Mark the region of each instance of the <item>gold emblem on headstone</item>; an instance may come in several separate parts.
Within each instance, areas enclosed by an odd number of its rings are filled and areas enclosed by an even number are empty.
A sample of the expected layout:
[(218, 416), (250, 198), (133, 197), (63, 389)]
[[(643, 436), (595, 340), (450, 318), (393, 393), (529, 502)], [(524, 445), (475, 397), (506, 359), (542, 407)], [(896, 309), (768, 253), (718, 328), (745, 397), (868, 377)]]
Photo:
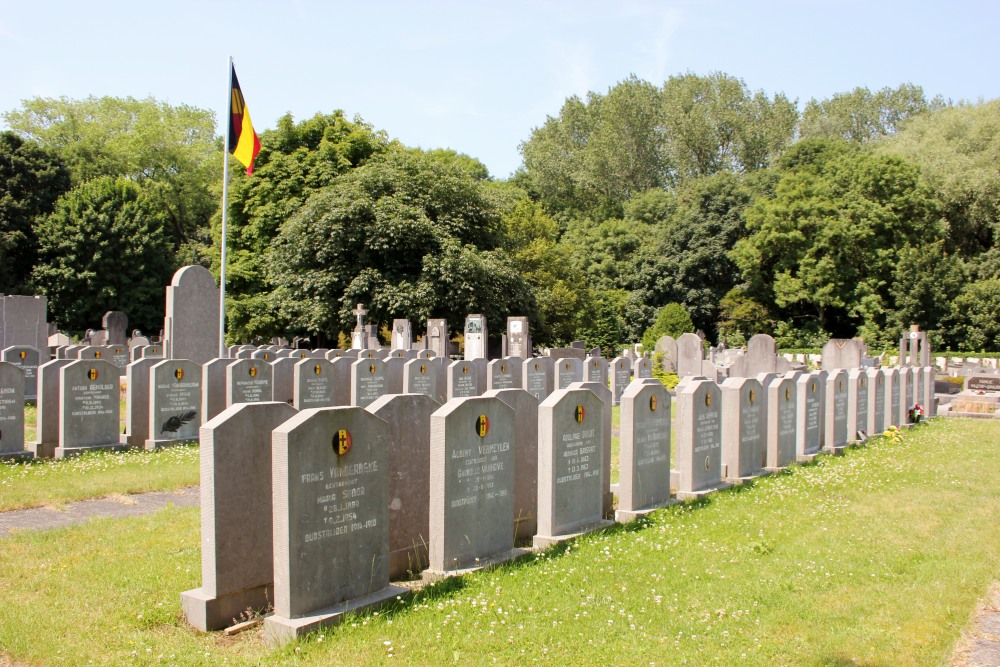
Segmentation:
[(539, 370), (539, 364), (536, 362), (534, 365), (534, 370), (537, 371)]
[(249, 376), (252, 377), (256, 377), (258, 369), (254, 366), (249, 367)]
[(464, 365), (462, 371), (463, 369), (463, 374), (467, 374), (468, 372), (468, 366), (466, 365)]
[(749, 394), (749, 401), (752, 406), (755, 400), (755, 391), (752, 389), (750, 389)]
[(101, 357), (101, 352), (102, 351), (98, 350), (96, 351), (95, 352), (95, 359), (100, 359)]
[(843, 391), (843, 381), (841, 378), (838, 383), (838, 391)]
[(119, 354), (121, 353), (121, 349), (120, 347), (116, 347), (115, 350), (115, 354)]
[(23, 350), (19, 352), (19, 356), (22, 360), (26, 358), (26, 351), (23, 351)]
[(352, 439), (350, 433), (345, 429), (339, 429), (334, 442), (334, 447), (338, 455), (344, 455), (348, 453), (352, 446)]
[(184, 375), (184, 371), (183, 368), (176, 368), (174, 374), (175, 378), (179, 381), (183, 379)]
[(706, 471), (710, 469), (711, 465), (711, 460), (710, 456), (706, 456), (705, 462), (704, 466)]
[(269, 360), (269, 353), (265, 352), (263, 358), (265, 361)]
[(883, 377), (880, 372), (877, 376), (877, 385), (880, 386), (883, 384)]
[(652, 395), (650, 398), (649, 404), (650, 406), (650, 410), (655, 412), (657, 408), (657, 399), (656, 395)]
[(420, 373), (422, 374), (426, 374), (427, 365), (421, 365), (420, 368)]
[(376, 370), (376, 366), (373, 364), (372, 363), (369, 367), (369, 370), (370, 374), (374, 374)]
[(585, 416), (585, 408), (581, 405), (577, 405), (575, 411), (575, 418), (578, 423), (583, 423)]
[(485, 437), (489, 430), (489, 418), (485, 415), (480, 415), (476, 421), (476, 431), (480, 437)]
[(811, 385), (811, 392), (815, 394), (817, 389), (817, 385), (814, 381)]
[(87, 377), (92, 381), (96, 381), (99, 376), (99, 371), (95, 368), (89, 368)]
[(307, 353), (303, 352), (301, 353), (300, 354), (300, 359), (304, 359), (308, 357)]
[(507, 369), (506, 364), (501, 364), (500, 369), (501, 373), (506, 373), (507, 371)]
[(786, 387), (785, 393), (785, 397), (786, 401), (790, 400), (791, 394), (790, 388)]
[(315, 365), (314, 366), (314, 374), (318, 376), (319, 375), (321, 375), (322, 371), (322, 366), (318, 364), (317, 364)]
[(712, 400), (711, 393), (706, 393), (705, 398), (705, 405), (707, 406), (711, 406)]
[(863, 377), (861, 377), (862, 378), (859, 378), (860, 386), (863, 390), (866, 386), (866, 379)]

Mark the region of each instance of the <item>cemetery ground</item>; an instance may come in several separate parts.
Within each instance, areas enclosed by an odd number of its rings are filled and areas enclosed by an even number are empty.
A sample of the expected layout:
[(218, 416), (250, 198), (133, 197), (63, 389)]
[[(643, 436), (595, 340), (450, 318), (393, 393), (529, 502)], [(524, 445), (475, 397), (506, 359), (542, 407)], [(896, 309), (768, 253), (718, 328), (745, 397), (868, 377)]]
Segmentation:
[(1000, 539), (994, 525), (1000, 510), (1000, 424), (986, 420), (940, 419), (905, 431), (901, 440), (875, 438), (868, 445), (690, 503), (675, 505), (636, 522), (597, 533), (492, 570), (432, 585), (375, 613), (356, 616), (343, 625), (279, 649), (265, 648), (258, 627), (235, 636), (199, 633), (188, 626), (180, 610), (179, 593), (200, 584), (199, 514), (196, 508), (170, 508), (141, 518), (93, 520), (79, 526), (0, 537), (0, 591), (0, 664), (234, 664), (515, 664), (540, 662), (558, 664), (927, 665), (944, 663), (979, 602), (1000, 576)]

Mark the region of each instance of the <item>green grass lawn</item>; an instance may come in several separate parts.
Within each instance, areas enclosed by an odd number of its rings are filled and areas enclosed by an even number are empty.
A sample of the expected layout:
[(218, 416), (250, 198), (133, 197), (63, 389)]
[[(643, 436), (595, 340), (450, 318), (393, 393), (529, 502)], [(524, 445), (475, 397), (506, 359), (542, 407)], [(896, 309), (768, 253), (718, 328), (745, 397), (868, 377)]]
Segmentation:
[(85, 525), (0, 539), (0, 592), (0, 657), (33, 664), (242, 665), (420, 664), (765, 665), (936, 665), (944, 662), (979, 599), (1000, 575), (1000, 465), (1000, 423), (953, 419), (911, 429), (901, 444), (878, 439), (865, 447), (710, 497), (701, 503), (680, 505), (505, 567), (437, 585), (377, 615), (358, 616), (343, 626), (279, 650), (267, 650), (257, 629), (233, 638), (191, 630), (180, 615), (179, 592), (200, 586), (199, 515), (197, 509), (169, 509), (144, 518), (95, 520)]

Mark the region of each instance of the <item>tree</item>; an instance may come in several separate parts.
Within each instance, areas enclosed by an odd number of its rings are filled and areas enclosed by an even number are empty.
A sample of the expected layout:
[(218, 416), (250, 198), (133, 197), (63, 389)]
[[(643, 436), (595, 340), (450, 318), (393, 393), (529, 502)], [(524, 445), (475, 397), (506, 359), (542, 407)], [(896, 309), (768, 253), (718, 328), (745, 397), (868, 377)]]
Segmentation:
[(204, 260), (204, 249), (210, 242), (207, 235), (211, 216), (218, 206), (214, 189), (219, 180), (222, 160), (222, 147), (215, 134), (214, 112), (186, 105), (175, 106), (149, 98), (89, 97), (83, 100), (38, 98), (23, 101), (21, 109), (4, 113), (3, 117), (14, 132), (58, 153), (66, 162), (75, 186), (101, 176), (128, 178), (145, 184), (146, 196), (164, 212), (175, 249), (180, 249), (184, 261)]
[(668, 335), (676, 339), (684, 333), (694, 332), (694, 325), (688, 312), (683, 305), (676, 303), (668, 303), (659, 309), (654, 324), (644, 332), (642, 343), (645, 350), (651, 351), (655, 348), (657, 340), (664, 335)]
[(842, 139), (851, 143), (863, 143), (893, 135), (904, 122), (929, 110), (942, 108), (945, 104), (939, 97), (928, 102), (921, 87), (906, 82), (895, 89), (886, 87), (874, 93), (862, 86), (846, 93), (836, 93), (830, 99), (819, 101), (812, 99), (807, 103), (799, 125), (799, 134), (802, 139)]
[(949, 340), (959, 351), (993, 351), (1000, 350), (1000, 319), (997, 315), (1000, 310), (1000, 279), (993, 278), (969, 283), (954, 301), (948, 324), (950, 332)]
[(120, 178), (101, 177), (74, 187), (56, 203), (54, 212), (38, 225), (39, 259), (32, 276), (40, 292), (48, 298), (50, 312), (57, 324), (70, 331), (80, 333), (99, 324), (104, 313), (109, 310), (121, 310), (127, 313), (131, 324), (146, 331), (158, 331), (162, 325), (164, 289), (169, 282), (174, 265), (170, 242), (165, 230), (166, 218), (142, 185)]
[(27, 142), (11, 132), (2, 132), (0, 136), (0, 293), (28, 294), (31, 271), (37, 260), (37, 240), (35, 227), (39, 218), (52, 212), (55, 202), (70, 186), (69, 172), (61, 159), (33, 142)]

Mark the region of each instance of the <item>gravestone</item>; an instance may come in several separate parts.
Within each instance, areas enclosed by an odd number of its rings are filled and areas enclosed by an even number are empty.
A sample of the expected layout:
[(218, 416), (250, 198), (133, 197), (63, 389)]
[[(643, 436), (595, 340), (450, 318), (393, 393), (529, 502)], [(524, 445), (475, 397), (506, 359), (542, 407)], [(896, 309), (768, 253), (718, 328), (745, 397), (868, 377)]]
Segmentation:
[(859, 339), (830, 339), (824, 346), (822, 350), (822, 369), (828, 371), (843, 369), (848, 370), (861, 367), (866, 354), (867, 349), (863, 341)]
[(41, 356), (38, 349), (28, 346), (11, 346), (4, 349), (0, 355), (0, 360), (11, 364), (21, 369), (23, 376), (23, 397), (26, 402), (33, 403), (37, 400), (38, 392), (38, 377), (37, 373)]
[(487, 398), (498, 398), (512, 408), (515, 414), (514, 457), (514, 536), (517, 541), (531, 540), (537, 531), (537, 517), (538, 433), (538, 411), (539, 401), (531, 394), (524, 389), (491, 389), (482, 395)]
[(412, 345), (412, 332), (410, 323), (408, 319), (394, 319), (392, 327), (391, 344), (390, 346), (392, 350), (409, 350)]
[(411, 394), (423, 394), (438, 400), (438, 366), (427, 359), (414, 359), (408, 361), (404, 364), (403, 377), (404, 393)]
[(886, 380), (881, 368), (867, 368), (869, 390), (868, 394), (869, 400), (867, 413), (868, 417), (867, 431), (870, 436), (880, 435), (886, 429)]
[(312, 408), (334, 407), (335, 403), (335, 387), (333, 363), (324, 358), (304, 358), (296, 361), (293, 368), (293, 394), (292, 405), (297, 411)]
[(678, 349), (677, 342), (672, 336), (664, 335), (657, 340), (655, 346), (655, 351), (662, 355), (662, 367), (665, 372), (677, 372)]
[(901, 426), (903, 415), (901, 395), (901, 383), (899, 369), (895, 367), (883, 367), (883, 371), (886, 381), (886, 429), (890, 426)]
[(102, 318), (102, 325), (106, 333), (105, 345), (124, 346), (128, 346), (128, 319), (126, 314), (122, 311), (107, 311)]
[(467, 315), (465, 323), (464, 342), (465, 349), (464, 358), (469, 361), (477, 359), (488, 359), (488, 339), (487, 324), (485, 316), (478, 314)]
[(24, 372), (20, 367), (8, 362), (0, 362), (0, 461), (12, 459), (23, 459), (32, 458), (31, 452), (25, 450), (24, 429)]
[(190, 360), (173, 359), (169, 360), (149, 360), (156, 362), (148, 371), (149, 412), (147, 437), (143, 444), (146, 450), (152, 450), (186, 442), (197, 441), (201, 422), (201, 368)]
[(754, 378), (735, 377), (726, 379), (721, 386), (722, 414), (722, 446), (723, 478), (729, 481), (743, 481), (761, 475), (766, 464), (766, 434), (767, 420), (766, 395), (760, 383)]
[(397, 356), (394, 354), (384, 359), (386, 378), (386, 394), (399, 394), (404, 393), (403, 382), (403, 374), (405, 365), (407, 360), (401, 356)]
[(431, 416), (430, 463), (430, 515), (429, 578), (464, 570), (480, 568), (490, 563), (506, 560), (518, 555), (513, 543), (515, 460), (515, 414), (511, 407), (497, 397), (476, 397), (453, 399)]
[(611, 450), (612, 428), (612, 395), (607, 386), (594, 382), (577, 382), (571, 384), (569, 388), (580, 389), (587, 389), (595, 393), (602, 402), (603, 408), (603, 435), (602, 440), (604, 447), (602, 458), (602, 476), (601, 480), (603, 492), (603, 516), (607, 518), (612, 517), (613, 501), (613, 494), (611, 490)]
[(647, 357), (638, 358), (633, 365), (633, 372), (635, 379), (647, 379), (652, 378), (652, 361)]
[(135, 349), (136, 358), (163, 358), (163, 347), (159, 345), (151, 345), (149, 346), (143, 346)]
[[(273, 544), (274, 562), (274, 614), (264, 620), (265, 641), (278, 644), (343, 621), (346, 613), (360, 611), (405, 593), (405, 589), (389, 584), (389, 502), (388, 425), (358, 406), (304, 410), (274, 429), (272, 437)], [(362, 360), (365, 365), (377, 360)]]
[(96, 449), (117, 449), (121, 447), (119, 440), (120, 396), (118, 369), (111, 362), (97, 359), (74, 360), (60, 369), (59, 430), (59, 444), (54, 451), (55, 458), (63, 458)]
[(508, 356), (523, 359), (529, 359), (532, 355), (532, 345), (529, 330), (529, 322), (527, 317), (508, 317), (507, 322), (508, 350)]
[(389, 479), (388, 496), (389, 520), (389, 579), (412, 577), (428, 567), (429, 520), (430, 440), (431, 416), (441, 405), (427, 394), (409, 393), (382, 396), (369, 405), (367, 410), (387, 423)]
[(433, 352), (436, 357), (440, 357), (447, 358), (450, 354), (450, 340), (447, 320), (440, 318), (427, 319), (427, 331), (425, 339), (427, 343), (427, 349)]
[(170, 285), (166, 289), (166, 310), (163, 345), (165, 357), (187, 359), (202, 365), (217, 357), (220, 352), (220, 291), (209, 270), (197, 264), (180, 268), (174, 275)]
[(272, 383), (272, 368), (269, 362), (259, 359), (238, 359), (228, 364), (225, 371), (226, 381), (226, 407), (239, 403), (270, 402), (273, 396)]
[(508, 389), (521, 387), (522, 369), (522, 360), (517, 357), (505, 357), (505, 358), (493, 360), (487, 364), (486, 377), (486, 385), (487, 389)]
[(181, 607), (189, 623), (201, 631), (221, 630), (248, 609), (263, 613), (273, 599), (273, 533), (271, 449), (272, 431), (293, 416), (296, 411), (284, 402), (263, 402), (233, 405), (200, 428), (200, 491), (202, 587), (181, 593)]
[(677, 374), (682, 377), (687, 376), (700, 376), (702, 372), (702, 363), (704, 359), (704, 349), (702, 340), (698, 335), (691, 333), (684, 333), (677, 340)]
[(840, 453), (848, 444), (847, 420), (849, 399), (847, 370), (841, 369), (836, 369), (829, 372), (827, 379), (826, 404), (826, 415), (824, 431), (824, 450), (833, 453)]
[(610, 525), (609, 521), (604, 520), (602, 478), (604, 444), (603, 439), (604, 427), (603, 403), (595, 393), (585, 389), (570, 388), (553, 391), (539, 406), (538, 456), (538, 533), (533, 540), (534, 547), (544, 547)]
[(202, 366), (202, 377), (201, 381), (202, 397), (202, 422), (205, 423), (226, 409), (227, 403), (226, 377), (227, 373), (226, 368), (235, 360), (228, 358), (216, 358)]
[(797, 434), (796, 457), (799, 462), (808, 462), (816, 458), (825, 444), (825, 426), (828, 407), (826, 398), (827, 376), (826, 371), (814, 371), (800, 376), (797, 381)]
[(848, 371), (848, 399), (847, 432), (848, 441), (858, 441), (863, 442), (869, 437), (868, 416), (869, 392), (869, 381), (866, 369), (855, 368)]
[(273, 350), (267, 349), (263, 347), (251, 352), (249, 358), (252, 359), (257, 359), (271, 363), (277, 356)]
[(698, 498), (713, 491), (730, 486), (722, 480), (721, 390), (716, 382), (700, 377), (690, 377), (688, 381), (676, 386), (677, 435), (677, 459), (678, 481), (676, 497), (680, 499)]
[(911, 380), (908, 366), (901, 366), (898, 368), (899, 374), (899, 400), (898, 407), (900, 412), (899, 419), (899, 424), (904, 425), (909, 424), (909, 417), (908, 412), (911, 405), (910, 399), (911, 389)]
[(364, 322), (364, 317), (367, 313), (367, 311), (360, 302), (352, 312), (356, 319), (356, 325), (351, 335), (352, 349), (363, 349), (368, 347), (368, 332)]
[(798, 419), (798, 398), (797, 383), (802, 373), (790, 371), (781, 376), (771, 377), (763, 387), (767, 396), (766, 453), (765, 469), (771, 471), (784, 469), (796, 460), (797, 423)]
[(920, 331), (919, 325), (911, 325), (911, 329), (900, 338), (899, 366), (908, 366), (922, 367), (931, 365), (931, 350), (926, 332)]
[(125, 376), (125, 369), (131, 361), (130, 356), (130, 351), (127, 345), (123, 344), (113, 344), (106, 346), (107, 354), (107, 359), (113, 363), (119, 370), (120, 377)]
[(631, 381), (631, 361), (624, 357), (617, 357), (611, 361), (610, 367), (610, 382), (614, 405), (620, 404), (621, 397)]
[(43, 296), (34, 296), (0, 295), (0, 350), (13, 346), (25, 346), (32, 347), (40, 351), (41, 357), (40, 362), (48, 362), (48, 346), (47, 299)]
[(923, 403), (927, 417), (931, 418), (936, 416), (937, 412), (935, 393), (935, 368), (932, 366), (925, 366), (920, 369), (924, 382)]
[(351, 406), (366, 407), (380, 397), (386, 394), (388, 385), (384, 360), (373, 358), (361, 358), (352, 363), (350, 380), (351, 394)]
[(669, 392), (658, 382), (652, 383), (632, 382), (622, 396), (621, 413), (619, 504), (615, 516), (618, 522), (630, 521), (670, 502), (670, 450), (671, 408)]
[[(120, 442), (130, 447), (140, 449), (144, 448), (146, 440), (150, 438), (150, 368), (161, 360), (155, 359), (141, 359), (129, 364), (126, 369), (126, 381), (128, 388), (126, 395), (126, 422), (124, 435), (120, 438)], [(198, 367), (199, 387), (200, 383), (201, 368)]]
[(446, 373), (447, 383), (447, 401), (457, 398), (473, 397), (479, 395), (479, 367), (470, 361), (454, 361), (448, 365)]
[[(271, 362), (272, 376), (272, 401), (285, 402), (293, 405), (295, 389), (295, 366), (301, 359), (294, 357), (273, 357)], [(310, 406), (314, 407), (326, 407), (324, 406)]]
[(596, 382), (605, 386), (608, 386), (608, 364), (607, 360), (599, 356), (589, 356), (585, 361), (584, 365), (585, 369), (584, 376), (584, 380), (588, 382)]
[(565, 389), (575, 382), (583, 381), (583, 359), (567, 358), (559, 358), (555, 363), (555, 374), (554, 385), (555, 389)]
[(61, 394), (61, 379), (60, 370), (73, 361), (71, 359), (57, 358), (40, 365), (38, 371), (38, 391), (36, 419), (36, 441), (27, 444), (27, 448), (36, 458), (50, 458), (54, 456), (54, 451), (59, 441), (59, 405)]
[(554, 390), (553, 379), (553, 359), (546, 357), (527, 358), (522, 365), (522, 387), (536, 398), (540, 403)]

